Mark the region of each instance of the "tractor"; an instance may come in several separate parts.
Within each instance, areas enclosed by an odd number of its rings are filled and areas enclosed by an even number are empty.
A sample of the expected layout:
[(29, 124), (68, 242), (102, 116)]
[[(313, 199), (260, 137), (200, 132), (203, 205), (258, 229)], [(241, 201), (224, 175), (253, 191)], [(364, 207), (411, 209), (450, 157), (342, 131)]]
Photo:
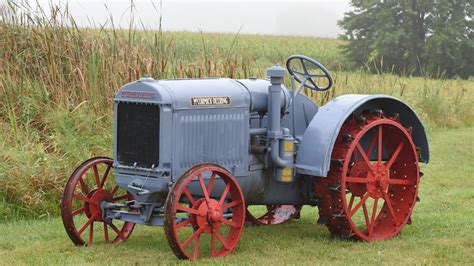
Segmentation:
[[(278, 225), (298, 218), (303, 205), (317, 206), (319, 213), (317, 223), (326, 225), (333, 237), (367, 241), (384, 240), (398, 235), (406, 224), (410, 224), (413, 210), (418, 199), (418, 191), (421, 174), (418, 163), (429, 163), (428, 139), (421, 121), (408, 105), (391, 96), (350, 94), (338, 96), (320, 108), (301, 91), (327, 91), (333, 86), (334, 81), (328, 70), (314, 59), (301, 55), (293, 55), (286, 62), (286, 69), (276, 66), (267, 69), (267, 78), (234, 79), (215, 78), (156, 80), (148, 76), (123, 86), (114, 97), (113, 159), (105, 157), (94, 157), (78, 166), (67, 181), (61, 202), (61, 213), (66, 232), (75, 245), (88, 246), (97, 243), (118, 243), (129, 239), (136, 224), (163, 226), (170, 248), (179, 259), (226, 256), (234, 250), (246, 225)], [(258, 216), (248, 208), (253, 205), (263, 205), (266, 211)], [(292, 90), (286, 88), (283, 81), (288, 71)]]

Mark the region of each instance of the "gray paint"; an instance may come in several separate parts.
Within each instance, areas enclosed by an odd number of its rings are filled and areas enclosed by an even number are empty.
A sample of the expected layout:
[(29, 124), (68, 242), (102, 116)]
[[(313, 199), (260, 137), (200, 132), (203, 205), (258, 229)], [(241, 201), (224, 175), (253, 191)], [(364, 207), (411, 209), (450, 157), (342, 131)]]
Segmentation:
[[(303, 94), (298, 94), (295, 98), (295, 131), (297, 139), (301, 139), (307, 127), (315, 115), (318, 111), (318, 106), (305, 95)], [(251, 128), (261, 128), (259, 127), (267, 128), (267, 116), (263, 116), (260, 123), (260, 117), (254, 113), (251, 117)], [(289, 129), (293, 130), (292, 126), (293, 127), (291, 119), (292, 117), (291, 113), (293, 108), (289, 108), (286, 113), (283, 114), (282, 121), (282, 126)]]
[(421, 149), (422, 157), (421, 162), (428, 163), (429, 159), (429, 149), (426, 134), (423, 126), (420, 120), (410, 107), (397, 99), (393, 97), (384, 95), (360, 95), (350, 94), (337, 97), (326, 105), (321, 107), (309, 125), (300, 144), (296, 159), (296, 166), (299, 173), (326, 177), (329, 170), (331, 155), (336, 138), (345, 120), (353, 113), (357, 114), (361, 112), (365, 109), (382, 109), (386, 114), (395, 113), (399, 113), (401, 123), (406, 127), (413, 127), (413, 139), (415, 144)]
[(283, 78), (286, 73), (285, 69), (278, 66), (268, 69), (267, 74), (271, 80), (271, 84), (268, 91), (269, 94), (268, 99), (268, 106), (269, 108), (268, 113), (269, 125), (268, 129), (267, 136), (270, 142), (271, 150), (271, 157), (273, 164), (279, 168), (293, 167), (293, 158), (290, 160), (285, 160), (281, 158), (279, 150), (280, 146), (279, 143), (283, 136), (281, 125), (281, 117), (280, 102)]
[(214, 162), (227, 169), (235, 176), (246, 176), (248, 171), (249, 109), (243, 109), (229, 108), (213, 109), (212, 108), (199, 110), (179, 110), (174, 112), (173, 119), (173, 123), (172, 168), (172, 175), (175, 181), (186, 171), (195, 165), (210, 162)]
[[(274, 175), (275, 166), (270, 158), (269, 154), (252, 154), (249, 150), (251, 128), (263, 139), (268, 138), (277, 140), (284, 135), (290, 136), (288, 128), (292, 129), (291, 110), (289, 104), (290, 92), (283, 86), (273, 86), (274, 99), (268, 96), (271, 81), (262, 79), (241, 80), (219, 79), (168, 80), (156, 81), (150, 78), (143, 78), (136, 82), (127, 84), (116, 94), (115, 115), (117, 111), (117, 104), (123, 101), (144, 104), (155, 104), (160, 106), (160, 163), (153, 169), (144, 169), (121, 166), (114, 160), (115, 175), (118, 185), (128, 190), (143, 209), (139, 214), (121, 214), (121, 219), (153, 225), (161, 224), (160, 215), (149, 215), (152, 210), (162, 208), (170, 187), (183, 173), (194, 165), (206, 162), (216, 163), (224, 167), (234, 175), (242, 190), (247, 204), (292, 204), (303, 205), (312, 203), (312, 176), (325, 176), (329, 169), (332, 149), (336, 138), (343, 123), (352, 113), (359, 113), (366, 109), (381, 109), (388, 114), (398, 112), (403, 125), (413, 127), (413, 137), (416, 145), (420, 147), (423, 155), (422, 162), (428, 162), (429, 156), (427, 139), (421, 122), (407, 105), (392, 97), (381, 95), (350, 95), (340, 96), (318, 110), (317, 106), (304, 95), (298, 94), (295, 101), (295, 133), (297, 141), (296, 169), (299, 173), (293, 182), (281, 183), (275, 180)], [(229, 105), (213, 106), (192, 106), (190, 99), (197, 96), (208, 96), (231, 97)], [(270, 128), (268, 106), (275, 111), (272, 133), (267, 134)], [(198, 196), (202, 193), (197, 183), (190, 186), (191, 193)], [(119, 215), (118, 211), (112, 211), (106, 215)], [(216, 187), (215, 192), (223, 188)], [(114, 138), (117, 133), (114, 127)], [(271, 142), (267, 142), (266, 150)]]
[[(249, 173), (249, 150), (250, 112), (266, 112), (268, 88), (270, 80), (258, 79), (237, 81), (229, 79), (198, 79), (156, 80), (146, 77), (134, 82), (127, 84), (120, 89), (115, 98), (115, 119), (117, 112), (117, 106), (119, 102), (131, 102), (145, 104), (156, 104), (160, 106), (160, 163), (155, 169), (147, 169), (121, 166), (115, 159), (114, 166), (118, 184), (132, 193), (138, 201), (151, 202), (163, 200), (173, 180), (177, 180), (183, 173), (194, 165), (206, 162), (216, 163), (226, 168), (239, 180), (245, 180), (242, 189), (246, 192), (253, 193), (252, 185), (259, 184), (259, 180), (252, 180)], [(197, 96), (223, 96), (231, 98), (230, 104), (223, 106), (192, 106), (190, 99)], [(279, 106), (283, 113), (287, 108), (290, 93), (282, 85)], [(114, 128), (114, 139), (116, 139), (116, 122)], [(114, 158), (116, 158), (116, 147), (114, 143)], [(134, 188), (143, 188), (142, 192)], [(262, 179), (262, 175), (254, 178)]]
[[(267, 113), (268, 109), (268, 89), (270, 85), (270, 79), (249, 79), (245, 80), (236, 80), (248, 89), (251, 96), (251, 112), (257, 112), (263, 114)], [(282, 84), (280, 100), (281, 110), (282, 111), (286, 110), (289, 104), (290, 100), (290, 96), (291, 94), (286, 87)]]

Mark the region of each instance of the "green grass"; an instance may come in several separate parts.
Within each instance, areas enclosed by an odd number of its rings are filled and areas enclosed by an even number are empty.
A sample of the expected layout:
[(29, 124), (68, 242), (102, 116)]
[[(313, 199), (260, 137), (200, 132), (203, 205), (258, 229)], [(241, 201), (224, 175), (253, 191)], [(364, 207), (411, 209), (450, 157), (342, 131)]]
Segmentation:
[[(413, 224), (407, 226), (399, 236), (391, 240), (369, 243), (346, 241), (331, 239), (328, 232), (324, 226), (315, 224), (318, 212), (315, 208), (306, 206), (303, 210), (302, 217), (287, 224), (267, 227), (246, 227), (242, 238), (238, 246), (231, 255), (225, 258), (200, 260), (199, 263), (214, 264), (266, 264), (270, 265), (287, 264), (378, 264), (457, 264), (474, 265), (474, 208), (474, 183), (472, 158), (474, 158), (474, 128), (462, 128), (461, 129), (433, 130), (429, 132), (431, 152), (431, 164), (421, 167), (425, 175), (421, 180), (420, 191), (421, 202), (417, 204), (413, 216)], [(90, 247), (74, 247), (65, 233), (60, 218), (50, 218), (37, 220), (18, 220), (0, 223), (0, 264), (147, 264), (163, 264), (190, 263), (177, 260), (169, 248), (162, 228), (156, 227), (137, 226), (130, 239), (123, 244), (113, 245), (100, 244)]]

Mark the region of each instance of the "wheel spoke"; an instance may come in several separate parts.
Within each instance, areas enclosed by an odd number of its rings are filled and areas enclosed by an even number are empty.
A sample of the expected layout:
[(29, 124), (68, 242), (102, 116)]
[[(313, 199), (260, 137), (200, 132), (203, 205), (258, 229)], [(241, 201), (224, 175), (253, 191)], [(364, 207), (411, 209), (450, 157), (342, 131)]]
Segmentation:
[(96, 205), (96, 204), (92, 199), (84, 197), (84, 196), (77, 194), (73, 194), (73, 198), (75, 198), (82, 201), (92, 204)]
[(106, 243), (109, 243), (108, 226), (104, 221), (104, 238)]
[(222, 205), (223, 205), (223, 203), (229, 191), (231, 185), (230, 181), (229, 183), (227, 183), (225, 188), (223, 192), (219, 201), (219, 204)]
[(222, 208), (223, 209), (228, 209), (238, 205), (242, 203), (242, 201), (240, 200), (236, 200), (234, 201), (233, 201), (229, 203), (223, 205)]
[(75, 216), (84, 212), (85, 211), (85, 207), (81, 207), (83, 208), (80, 208), (72, 212), (72, 216)]
[(187, 248), (192, 241), (198, 237), (199, 237), (203, 229), (201, 228), (200, 228), (194, 232), (191, 236), (191, 237), (186, 240), (182, 246), (182, 248), (183, 250)]
[(358, 151), (356, 148), (353, 153), (353, 157), (354, 157), (353, 161), (355, 162), (359, 161), (359, 156), (356, 155), (358, 155)]
[(378, 198), (375, 198), (374, 203), (374, 204), (371, 217), (370, 225), (368, 230), (368, 234), (369, 236), (372, 235), (373, 231), (374, 223), (375, 225), (375, 220), (377, 212), (378, 202)]
[(227, 219), (223, 219), (222, 221), (223, 223), (235, 228), (240, 228), (240, 226), (236, 223), (232, 221)]
[(129, 195), (127, 194), (113, 198), (113, 202), (120, 201), (120, 200), (129, 199)]
[(96, 163), (94, 166), (93, 164), (93, 169), (95, 177), (96, 184), (98, 189), (100, 190), (102, 189), (99, 175), (97, 165)]
[(366, 183), (368, 182), (366, 178), (356, 177), (346, 177), (346, 182), (353, 183)]
[(207, 204), (208, 204), (210, 200), (208, 192), (203, 179), (201, 174), (199, 174), (198, 177), (201, 188), (205, 198)]
[(392, 156), (386, 165), (386, 168), (389, 169), (390, 169), (393, 164), (397, 158), (399, 154), (404, 146), (405, 143), (403, 142), (401, 142), (398, 146), (394, 152)]
[(91, 216), (85, 224), (81, 227), (79, 231), (77, 231), (78, 235), (81, 235), (94, 220), (95, 219), (97, 214), (95, 214)]
[(373, 150), (375, 146), (377, 139), (378, 139), (377, 134), (374, 133), (373, 135), (374, 135), (370, 144), (367, 151), (367, 155), (369, 156), (370, 159), (370, 157), (373, 152)]
[(381, 163), (382, 161), (382, 141), (383, 143), (382, 134), (383, 134), (382, 130), (382, 126), (381, 124), (378, 128), (378, 151), (377, 153), (378, 163)]
[(300, 62), (305, 73), (305, 75), (308, 75), (309, 74), (305, 64), (301, 58), (300, 61)]
[(389, 210), (394, 221), (396, 225), (399, 225), (398, 217), (397, 217), (393, 208), (392, 203), (389, 197), (385, 191), (382, 191), (383, 195), (383, 197)]
[(94, 223), (93, 221), (90, 225), (89, 232), (89, 238), (88, 245), (91, 245), (93, 242), (93, 233), (94, 227)]
[(367, 207), (365, 203), (362, 206), (364, 214), (365, 221), (367, 226), (367, 231), (370, 225), (368, 213)]
[(192, 195), (188, 189), (187, 186), (184, 190), (184, 192), (186, 196), (190, 202), (191, 205), (194, 205), (195, 201), (196, 202)]
[(374, 171), (373, 173), (372, 165), (367, 155), (359, 143), (358, 142), (356, 146), (363, 159), (367, 165), (370, 171), (375, 175)]
[(351, 211), (354, 201), (355, 197), (354, 194), (351, 194), (351, 196), (348, 208), (349, 210), (350, 211)]
[(124, 236), (123, 236), (121, 231), (112, 223), (110, 223), (110, 226), (113, 230), (118, 236), (119, 239), (123, 240), (125, 239)]
[(200, 235), (202, 234), (199, 234), (196, 238), (194, 246), (193, 257), (193, 258), (195, 261), (198, 257), (199, 250), (200, 244)]
[(214, 185), (216, 174), (217, 173), (213, 172), (210, 178), (207, 190), (208, 190), (209, 196), (212, 196), (212, 190)]
[(102, 189), (105, 183), (111, 168), (111, 165), (107, 165), (107, 167), (106, 171), (105, 171), (101, 181), (100, 184), (100, 186)]
[(188, 213), (193, 214), (200, 216), (204, 216), (206, 215), (201, 215), (198, 210), (197, 210), (183, 206), (179, 204), (178, 204), (176, 208), (178, 210), (183, 211)]
[(219, 232), (217, 229), (213, 228), (214, 233), (218, 240), (221, 242), (225, 249), (229, 250), (231, 248), (229, 248), (227, 243), (225, 239), (223, 237)]
[(361, 199), (358, 203), (354, 208), (351, 212), (350, 210), (350, 217), (352, 217), (366, 201), (369, 197), (369, 193), (366, 193)]
[(181, 222), (176, 224), (176, 229), (179, 229), (184, 227), (191, 223), (191, 221), (192, 220), (189, 219), (185, 220)]
[(111, 191), (111, 193), (110, 191), (111, 196), (115, 196), (114, 195), (118, 190), (119, 189), (118, 185), (115, 185)]
[(211, 257), (214, 257), (215, 253), (215, 238), (214, 229), (212, 229), (211, 232)]
[(306, 80), (310, 82), (315, 88), (318, 88), (318, 86), (314, 81), (312, 78), (307, 77)]
[(389, 181), (390, 184), (399, 185), (414, 185), (414, 182), (411, 181), (407, 179), (398, 179), (390, 178)]
[(90, 191), (87, 185), (84, 181), (82, 177), (82, 175), (79, 179), (80, 184), (82, 192), (86, 195), (89, 194)]

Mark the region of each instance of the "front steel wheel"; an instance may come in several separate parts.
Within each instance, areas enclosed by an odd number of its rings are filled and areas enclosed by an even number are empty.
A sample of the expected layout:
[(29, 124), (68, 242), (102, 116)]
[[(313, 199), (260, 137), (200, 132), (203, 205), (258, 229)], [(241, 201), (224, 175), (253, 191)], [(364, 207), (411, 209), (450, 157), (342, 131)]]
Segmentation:
[[(238, 184), (228, 171), (221, 167), (213, 164), (202, 164), (192, 168), (183, 175), (174, 185), (168, 195), (165, 206), (164, 229), (169, 244), (172, 250), (178, 258), (195, 260), (199, 257), (207, 256), (214, 257), (225, 256), (231, 253), (239, 241), (245, 221), (245, 202), (240, 188)], [(193, 195), (192, 193), (198, 194), (203, 196)]]
[(112, 159), (103, 157), (95, 157), (86, 161), (79, 166), (75, 170), (68, 180), (66, 184), (63, 196), (61, 200), (61, 213), (65, 229), (68, 235), (75, 245), (90, 245), (102, 240), (106, 243), (117, 243), (125, 241), (131, 234), (134, 228), (135, 224), (130, 222), (126, 222), (108, 219), (103, 219), (100, 204), (104, 201), (111, 203), (120, 203), (134, 199), (133, 197), (125, 191), (117, 186), (111, 172), (113, 161)]
[(399, 234), (403, 227), (409, 222), (417, 198), (419, 179), (418, 155), (412, 139), (410, 130), (403, 127), (398, 120), (398, 115), (391, 117), (385, 117), (381, 111), (376, 110), (357, 118), (352, 117), (345, 122), (336, 141), (332, 155), (331, 168), (326, 178), (319, 178), (315, 185), (316, 194), (320, 196), (321, 204), (319, 204), (320, 220), (324, 221), (332, 235), (338, 237), (358, 239), (368, 241), (388, 239)]

